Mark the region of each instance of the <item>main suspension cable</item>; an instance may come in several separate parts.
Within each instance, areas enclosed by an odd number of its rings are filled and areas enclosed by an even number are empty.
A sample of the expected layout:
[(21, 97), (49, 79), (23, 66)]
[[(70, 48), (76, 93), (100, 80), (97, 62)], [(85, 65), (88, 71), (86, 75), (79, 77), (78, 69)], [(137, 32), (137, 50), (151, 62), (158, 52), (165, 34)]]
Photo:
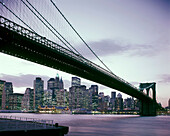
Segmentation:
[(108, 70), (112, 73), (112, 72), (104, 63), (97, 55), (90, 47), (80, 35), (71, 24), (63, 14), (52, 0), (50, 0), (53, 5), (58, 11), (65, 20), (73, 30), (83, 42), (89, 49), (97, 58)]

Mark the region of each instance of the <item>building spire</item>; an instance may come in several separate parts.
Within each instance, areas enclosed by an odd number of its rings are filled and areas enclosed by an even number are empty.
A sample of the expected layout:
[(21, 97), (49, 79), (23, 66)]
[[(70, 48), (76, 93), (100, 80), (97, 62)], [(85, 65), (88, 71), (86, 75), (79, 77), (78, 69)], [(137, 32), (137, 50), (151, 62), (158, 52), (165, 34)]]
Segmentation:
[(56, 78), (59, 78), (59, 74), (57, 72)]

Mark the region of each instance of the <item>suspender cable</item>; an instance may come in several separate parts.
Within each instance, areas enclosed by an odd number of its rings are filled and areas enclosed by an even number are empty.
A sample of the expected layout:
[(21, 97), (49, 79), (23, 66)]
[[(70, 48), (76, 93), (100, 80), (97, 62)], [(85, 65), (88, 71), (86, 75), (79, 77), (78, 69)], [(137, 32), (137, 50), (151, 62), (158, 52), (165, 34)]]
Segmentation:
[(61, 15), (69, 25), (78, 36), (89, 49), (97, 58), (108, 70), (112, 73), (112, 72), (104, 63), (97, 55), (90, 47), (85, 41), (79, 34), (71, 24), (66, 18), (56, 5), (52, 0), (50, 0), (51, 2)]
[(28, 25), (19, 17), (11, 10), (7, 7), (4, 3), (0, 2), (4, 7), (8, 10), (17, 18), (24, 24), (31, 30), (36, 33), (32, 28)]
[(28, 9), (29, 8), (30, 11), (43, 23), (55, 36), (67, 47), (73, 52), (71, 49), (72, 48), (70, 48), (66, 45), (67, 44), (63, 42), (61, 38), (60, 40), (60, 37), (55, 34), (48, 26), (49, 25), (46, 25), (42, 19), (36, 15), (36, 14), (26, 3), (22, 0), (20, 0), (24, 3), (25, 7), (26, 5)]
[[(42, 15), (31, 3), (27, 0), (26, 0), (29, 5), (39, 14), (37, 15), (40, 15), (51, 28), (53, 28), (54, 31), (63, 39), (66, 43), (64, 43), (65, 47), (66, 46), (71, 50), (66, 44), (67, 43), (67, 44), (71, 46), (73, 50), (77, 52), (81, 57), (82, 55), (68, 42), (55, 28), (47, 21), (48, 20), (44, 18), (46, 17), (42, 16)], [(22, 0), (21, 1), (33, 12), (34, 12), (35, 15), (35, 12), (31, 10), (27, 4)], [(62, 43), (64, 42), (57, 36), (57, 39), (58, 37), (60, 41), (62, 41)], [(43, 21), (37, 16), (43, 23), (45, 21)], [(51, 29), (49, 27), (48, 28), (51, 32)], [(47, 28), (47, 25), (46, 26)]]

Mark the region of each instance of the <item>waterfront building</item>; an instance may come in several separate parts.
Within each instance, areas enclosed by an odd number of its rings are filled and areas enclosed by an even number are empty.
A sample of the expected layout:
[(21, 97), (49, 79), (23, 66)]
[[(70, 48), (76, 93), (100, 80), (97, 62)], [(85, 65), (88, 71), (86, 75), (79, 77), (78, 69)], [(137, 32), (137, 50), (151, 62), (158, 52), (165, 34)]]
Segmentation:
[(104, 111), (107, 111), (109, 107), (110, 97), (109, 95), (105, 96), (104, 97)]
[(104, 93), (102, 92), (100, 92), (98, 98), (98, 110), (100, 111), (104, 111)]
[(69, 88), (69, 106), (71, 110), (74, 109), (82, 108), (83, 102), (83, 96), (82, 98), (83, 94), (83, 93), (80, 87), (78, 86), (73, 86)]
[(81, 85), (80, 88), (80, 89), (82, 92), (82, 102), (83, 100), (82, 104), (82, 108), (86, 109), (87, 111), (89, 107), (89, 93), (88, 88), (87, 90), (85, 85)]
[(123, 105), (124, 109), (125, 110), (134, 110), (135, 108), (135, 102), (134, 98), (126, 98), (128, 99), (124, 99), (124, 107)]
[(58, 73), (56, 77), (57, 78), (50, 78), (47, 82), (47, 87), (48, 91), (50, 88), (52, 91), (52, 101), (53, 105), (57, 105), (56, 96), (57, 92), (61, 89), (64, 89), (64, 84), (62, 78), (60, 80)]
[(58, 89), (60, 90), (56, 90), (55, 95), (56, 93), (56, 100), (57, 104), (56, 102), (57, 107), (64, 107), (68, 106), (68, 93), (66, 89)]
[(22, 103), (21, 107), (23, 111), (28, 111), (26, 112), (30, 111), (33, 111), (34, 110), (33, 106), (34, 100), (34, 89), (28, 88), (27, 88), (22, 99)]
[(89, 93), (91, 94), (91, 98), (88, 98), (92, 100), (90, 100), (92, 104), (92, 110), (95, 111), (97, 110), (98, 106), (98, 86), (96, 85), (91, 85), (91, 87), (89, 89)]
[(170, 100), (169, 98), (168, 104), (169, 110), (170, 108)]
[(2, 109), (2, 96), (5, 85), (5, 81), (1, 80), (0, 81), (0, 109)]
[(111, 92), (111, 97), (112, 99), (116, 99), (116, 92)]
[(39, 105), (43, 105), (44, 91), (44, 81), (39, 77), (37, 77), (34, 81), (34, 109), (37, 110)]
[(47, 106), (52, 105), (52, 90), (50, 89), (46, 90), (44, 90), (44, 104), (42, 105)]
[(1, 88), (3, 85), (2, 98), (2, 109), (4, 110), (8, 110), (9, 108), (9, 95), (13, 94), (13, 86), (11, 82), (4, 82), (4, 85), (1, 81), (1, 86), (2, 84)]
[(72, 86), (80, 86), (81, 84), (81, 79), (77, 77), (72, 77)]
[(115, 107), (116, 105), (116, 111), (122, 111), (123, 109), (123, 99), (121, 94), (119, 93), (116, 98)]
[(92, 111), (92, 90), (91, 92), (90, 88), (86, 90), (88, 94), (87, 98), (88, 100), (88, 110), (91, 111)]
[(25, 94), (16, 93), (12, 93), (14, 94), (10, 94), (9, 97), (9, 108), (7, 109), (12, 110), (21, 110), (21, 107), (22, 99), (24, 95)]
[(115, 106), (116, 96), (116, 92), (111, 92), (110, 104), (109, 108), (110, 106), (111, 110), (115, 110)]
[(89, 93), (87, 89), (86, 90), (86, 86), (82, 85), (80, 85), (81, 81), (80, 82), (80, 78), (74, 77), (72, 77), (72, 87), (69, 88), (69, 107), (71, 110), (84, 108), (87, 109), (88, 109), (89, 105)]
[(139, 99), (136, 99), (134, 100), (135, 110), (139, 110), (140, 104), (140, 103)]

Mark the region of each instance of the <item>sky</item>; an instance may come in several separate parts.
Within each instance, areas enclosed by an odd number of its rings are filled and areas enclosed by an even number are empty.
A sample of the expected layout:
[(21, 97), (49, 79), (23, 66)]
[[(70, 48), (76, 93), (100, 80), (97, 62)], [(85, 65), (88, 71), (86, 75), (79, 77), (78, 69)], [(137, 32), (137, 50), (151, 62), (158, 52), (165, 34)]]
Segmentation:
[[(53, 0), (58, 7), (69, 21), (83, 38), (86, 42), (100, 58), (112, 71), (115, 74), (138, 87), (139, 83), (156, 82), (157, 102), (161, 102), (164, 107), (167, 106), (170, 95), (170, 26), (170, 0), (98, 0), (86, 0), (82, 1), (78, 0)], [(57, 72), (64, 81), (65, 87), (68, 90), (71, 85), (71, 78), (73, 75), (24, 60), (0, 53), (0, 60), (1, 64), (0, 69), (0, 79), (13, 82), (14, 92), (24, 93), (26, 88), (29, 87), (33, 88), (33, 80), (39, 75), (45, 82), (45, 90), (47, 80), (52, 77), (56, 77)], [(49, 0), (40, 1), (40, 0), (32, 1), (34, 0), (28, 0), (63, 36), (86, 58), (103, 67), (102, 65), (74, 33)], [(23, 2), (16, 0), (11, 1), (9, 0), (0, 0), (18, 16), (30, 26), (39, 34), (46, 37), (51, 40), (56, 42), (64, 47), (60, 41), (53, 35), (49, 31), (31, 12), (24, 4)], [(106, 96), (111, 94), (112, 89), (82, 78), (82, 84), (86, 85), (88, 89), (93, 84), (99, 85), (99, 92), (104, 92)], [(0, 4), (0, 15), (12, 20), (21, 25), (26, 26)], [(124, 93), (123, 97), (128, 97)], [(27, 4), (26, 0), (22, 0)]]

